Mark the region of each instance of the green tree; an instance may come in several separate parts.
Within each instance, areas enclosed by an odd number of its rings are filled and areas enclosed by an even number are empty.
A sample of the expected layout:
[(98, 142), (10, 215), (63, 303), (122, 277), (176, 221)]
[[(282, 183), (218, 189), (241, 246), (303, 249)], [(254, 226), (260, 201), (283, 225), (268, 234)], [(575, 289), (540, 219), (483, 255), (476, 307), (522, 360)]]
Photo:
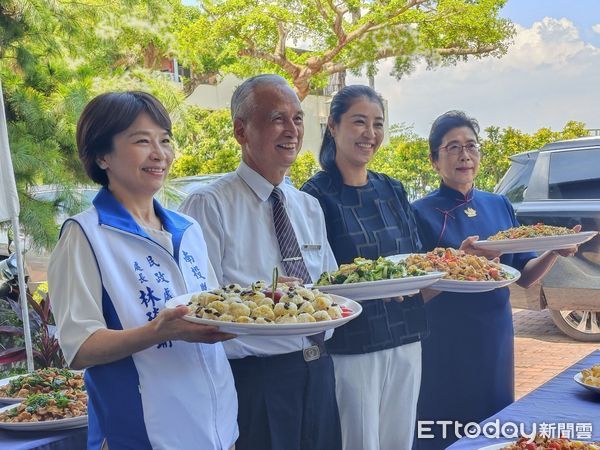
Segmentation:
[[(392, 126), (392, 136), (389, 144), (380, 148), (370, 164), (370, 169), (384, 173), (401, 181), (404, 185), (411, 200), (417, 199), (436, 189), (439, 184), (439, 177), (432, 167), (429, 158), (429, 149), (427, 140), (416, 135), (411, 128), (401, 125)], [(548, 128), (542, 128), (530, 135), (511, 127), (502, 129), (498, 127), (488, 127), (485, 131), (486, 136), (482, 138), (481, 161), (479, 172), (475, 182), (478, 188), (483, 190), (492, 191), (510, 165), (510, 156), (526, 151), (540, 148), (546, 144), (559, 140), (588, 136), (584, 122), (568, 121), (561, 131), (553, 131)]]
[(429, 161), (429, 150), (427, 140), (416, 135), (411, 128), (401, 125), (391, 128), (392, 137), (389, 144), (380, 148), (369, 166), (371, 170), (382, 172), (402, 182), (410, 199), (414, 201), (438, 185), (438, 178)]
[(376, 72), (377, 62), (387, 58), (395, 58), (393, 74), (399, 78), (412, 70), (418, 61), (426, 61), (429, 68), (444, 64), (452, 64), (471, 55), (478, 58), (503, 55), (514, 32), (512, 23), (500, 17), (498, 13), (507, 0), (391, 0), (387, 1), (353, 0), (334, 1), (314, 0), (202, 0), (200, 4), (201, 12), (187, 25), (182, 25), (177, 33), (179, 53), (186, 63), (195, 71), (231, 73), (244, 77), (258, 72), (271, 71), (278, 72), (292, 81), (300, 99), (304, 99), (311, 89), (322, 87), (326, 84), (329, 75), (347, 71), (358, 73), (366, 66), (370, 74)]
[(181, 110), (176, 124), (174, 128), (174, 133), (177, 144), (178, 156), (173, 165), (171, 172), (173, 177), (214, 173), (222, 173), (235, 170), (241, 158), (240, 147), (233, 135), (233, 129), (229, 111), (225, 109), (212, 111), (204, 110), (194, 106), (187, 106)]
[(308, 150), (303, 150), (298, 156), (295, 162), (290, 169), (290, 176), (291, 180), (296, 187), (299, 188), (310, 178), (320, 170), (319, 164), (313, 153)]
[[(177, 155), (170, 173), (172, 177), (177, 177), (215, 173), (223, 173), (232, 171), (236, 169), (241, 159), (241, 149), (234, 137), (230, 113), (227, 109), (213, 110), (206, 110), (190, 105), (185, 105), (178, 109), (174, 126), (174, 135), (176, 143)], [(290, 176), (293, 183), (298, 187), (319, 170), (319, 165), (311, 151), (303, 150), (290, 170)]]
[(553, 131), (549, 128), (542, 128), (530, 135), (511, 127), (503, 129), (496, 127), (489, 127), (485, 130), (486, 138), (482, 140), (482, 158), (479, 172), (476, 183), (480, 189), (492, 191), (510, 165), (510, 156), (525, 151), (538, 149), (549, 143), (560, 140), (582, 137), (589, 135), (583, 122), (568, 121), (561, 131)]
[[(74, 137), (76, 122), (83, 107), (92, 96), (105, 90), (159, 86), (164, 80), (154, 80), (151, 73), (132, 73), (138, 65), (156, 68), (158, 58), (169, 54), (168, 48), (173, 42), (168, 16), (176, 9), (178, 1), (138, 0), (117, 1), (83, 0), (78, 2), (37, 0), (22, 1), (4, 0), (0, 6), (0, 72), (5, 96), (9, 138), (21, 204), (21, 221), (25, 232), (33, 238), (34, 244), (43, 247), (51, 247), (56, 240), (58, 228), (54, 221), (57, 204), (64, 201), (69, 205), (76, 205), (68, 187), (86, 180), (77, 159)], [(65, 187), (64, 197), (53, 203), (41, 202), (32, 198), (30, 187), (39, 184), (58, 184)], [(178, 105), (183, 101), (183, 96), (176, 93), (177, 88), (154, 89), (167, 104)]]

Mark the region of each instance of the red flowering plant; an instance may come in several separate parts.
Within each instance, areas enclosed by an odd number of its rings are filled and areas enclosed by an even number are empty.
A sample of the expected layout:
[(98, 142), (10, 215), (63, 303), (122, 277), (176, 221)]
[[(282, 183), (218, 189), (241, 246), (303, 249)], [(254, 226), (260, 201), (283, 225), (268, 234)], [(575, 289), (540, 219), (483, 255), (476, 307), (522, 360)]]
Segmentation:
[[(34, 360), (37, 367), (65, 367), (66, 363), (56, 337), (56, 328), (52, 314), (48, 293), (36, 291), (37, 300), (28, 290), (27, 295)], [(12, 286), (12, 290), (6, 295), (0, 296), (0, 368), (7, 369), (11, 366), (15, 367), (27, 358), (24, 342), (23, 313), (19, 302), (18, 286)]]

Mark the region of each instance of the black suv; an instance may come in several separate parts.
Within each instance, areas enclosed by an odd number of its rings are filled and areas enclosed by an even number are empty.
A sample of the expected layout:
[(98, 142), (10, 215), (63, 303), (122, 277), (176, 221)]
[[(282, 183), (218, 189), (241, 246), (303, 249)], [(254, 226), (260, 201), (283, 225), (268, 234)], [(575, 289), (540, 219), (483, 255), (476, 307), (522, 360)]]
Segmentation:
[[(591, 137), (550, 143), (538, 150), (521, 153), (511, 157), (511, 166), (496, 188), (496, 192), (507, 196), (512, 203), (521, 224), (528, 225), (540, 222), (549, 225), (572, 227), (581, 223), (583, 231), (600, 230), (600, 137)], [(515, 307), (540, 310), (546, 308), (550, 310), (554, 323), (566, 334), (578, 340), (600, 342), (600, 236), (581, 245), (575, 258), (559, 258), (553, 269), (539, 283), (526, 290), (518, 287), (511, 289), (511, 301)]]

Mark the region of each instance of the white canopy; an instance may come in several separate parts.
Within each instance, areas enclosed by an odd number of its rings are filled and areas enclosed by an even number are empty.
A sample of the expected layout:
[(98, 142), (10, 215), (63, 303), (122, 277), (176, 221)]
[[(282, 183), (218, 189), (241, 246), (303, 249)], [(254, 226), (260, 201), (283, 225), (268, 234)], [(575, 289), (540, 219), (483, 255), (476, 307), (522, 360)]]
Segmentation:
[(20, 301), (23, 320), (27, 358), (27, 366), (29, 371), (33, 371), (33, 356), (30, 330), (28, 306), (26, 294), (25, 276), (23, 267), (23, 254), (19, 237), (19, 219), (20, 207), (15, 180), (8, 138), (7, 126), (1, 80), (0, 82), (0, 223), (11, 219), (15, 240), (15, 247), (17, 255), (17, 262), (19, 279)]
[(9, 146), (3, 97), (1, 83), (0, 86), (0, 176), (0, 222), (6, 221), (19, 216), (20, 209)]

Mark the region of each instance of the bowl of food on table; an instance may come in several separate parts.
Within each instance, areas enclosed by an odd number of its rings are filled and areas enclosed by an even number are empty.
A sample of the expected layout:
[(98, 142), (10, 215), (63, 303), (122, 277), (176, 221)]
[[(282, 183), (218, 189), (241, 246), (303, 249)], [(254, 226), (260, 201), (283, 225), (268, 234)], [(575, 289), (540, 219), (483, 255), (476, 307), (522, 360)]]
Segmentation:
[(0, 394), (5, 402), (11, 404), (0, 408), (0, 429), (18, 430), (51, 430), (83, 427), (87, 426), (87, 403), (88, 397), (84, 385), (82, 372), (58, 368), (43, 368), (33, 372), (0, 381)]
[(480, 448), (479, 450), (600, 450), (600, 443), (596, 442), (586, 442), (578, 440), (572, 440), (564, 437), (558, 438), (543, 436), (538, 434), (532, 439), (529, 437), (522, 437), (513, 442), (503, 443), (496, 444)]
[(574, 379), (576, 382), (587, 389), (600, 394), (600, 365), (595, 365), (575, 374)]
[(63, 368), (42, 368), (29, 373), (10, 377), (0, 380), (0, 403), (17, 403), (22, 401), (29, 396), (35, 394), (45, 394), (58, 391), (85, 391), (83, 375), (83, 371), (73, 371)]

